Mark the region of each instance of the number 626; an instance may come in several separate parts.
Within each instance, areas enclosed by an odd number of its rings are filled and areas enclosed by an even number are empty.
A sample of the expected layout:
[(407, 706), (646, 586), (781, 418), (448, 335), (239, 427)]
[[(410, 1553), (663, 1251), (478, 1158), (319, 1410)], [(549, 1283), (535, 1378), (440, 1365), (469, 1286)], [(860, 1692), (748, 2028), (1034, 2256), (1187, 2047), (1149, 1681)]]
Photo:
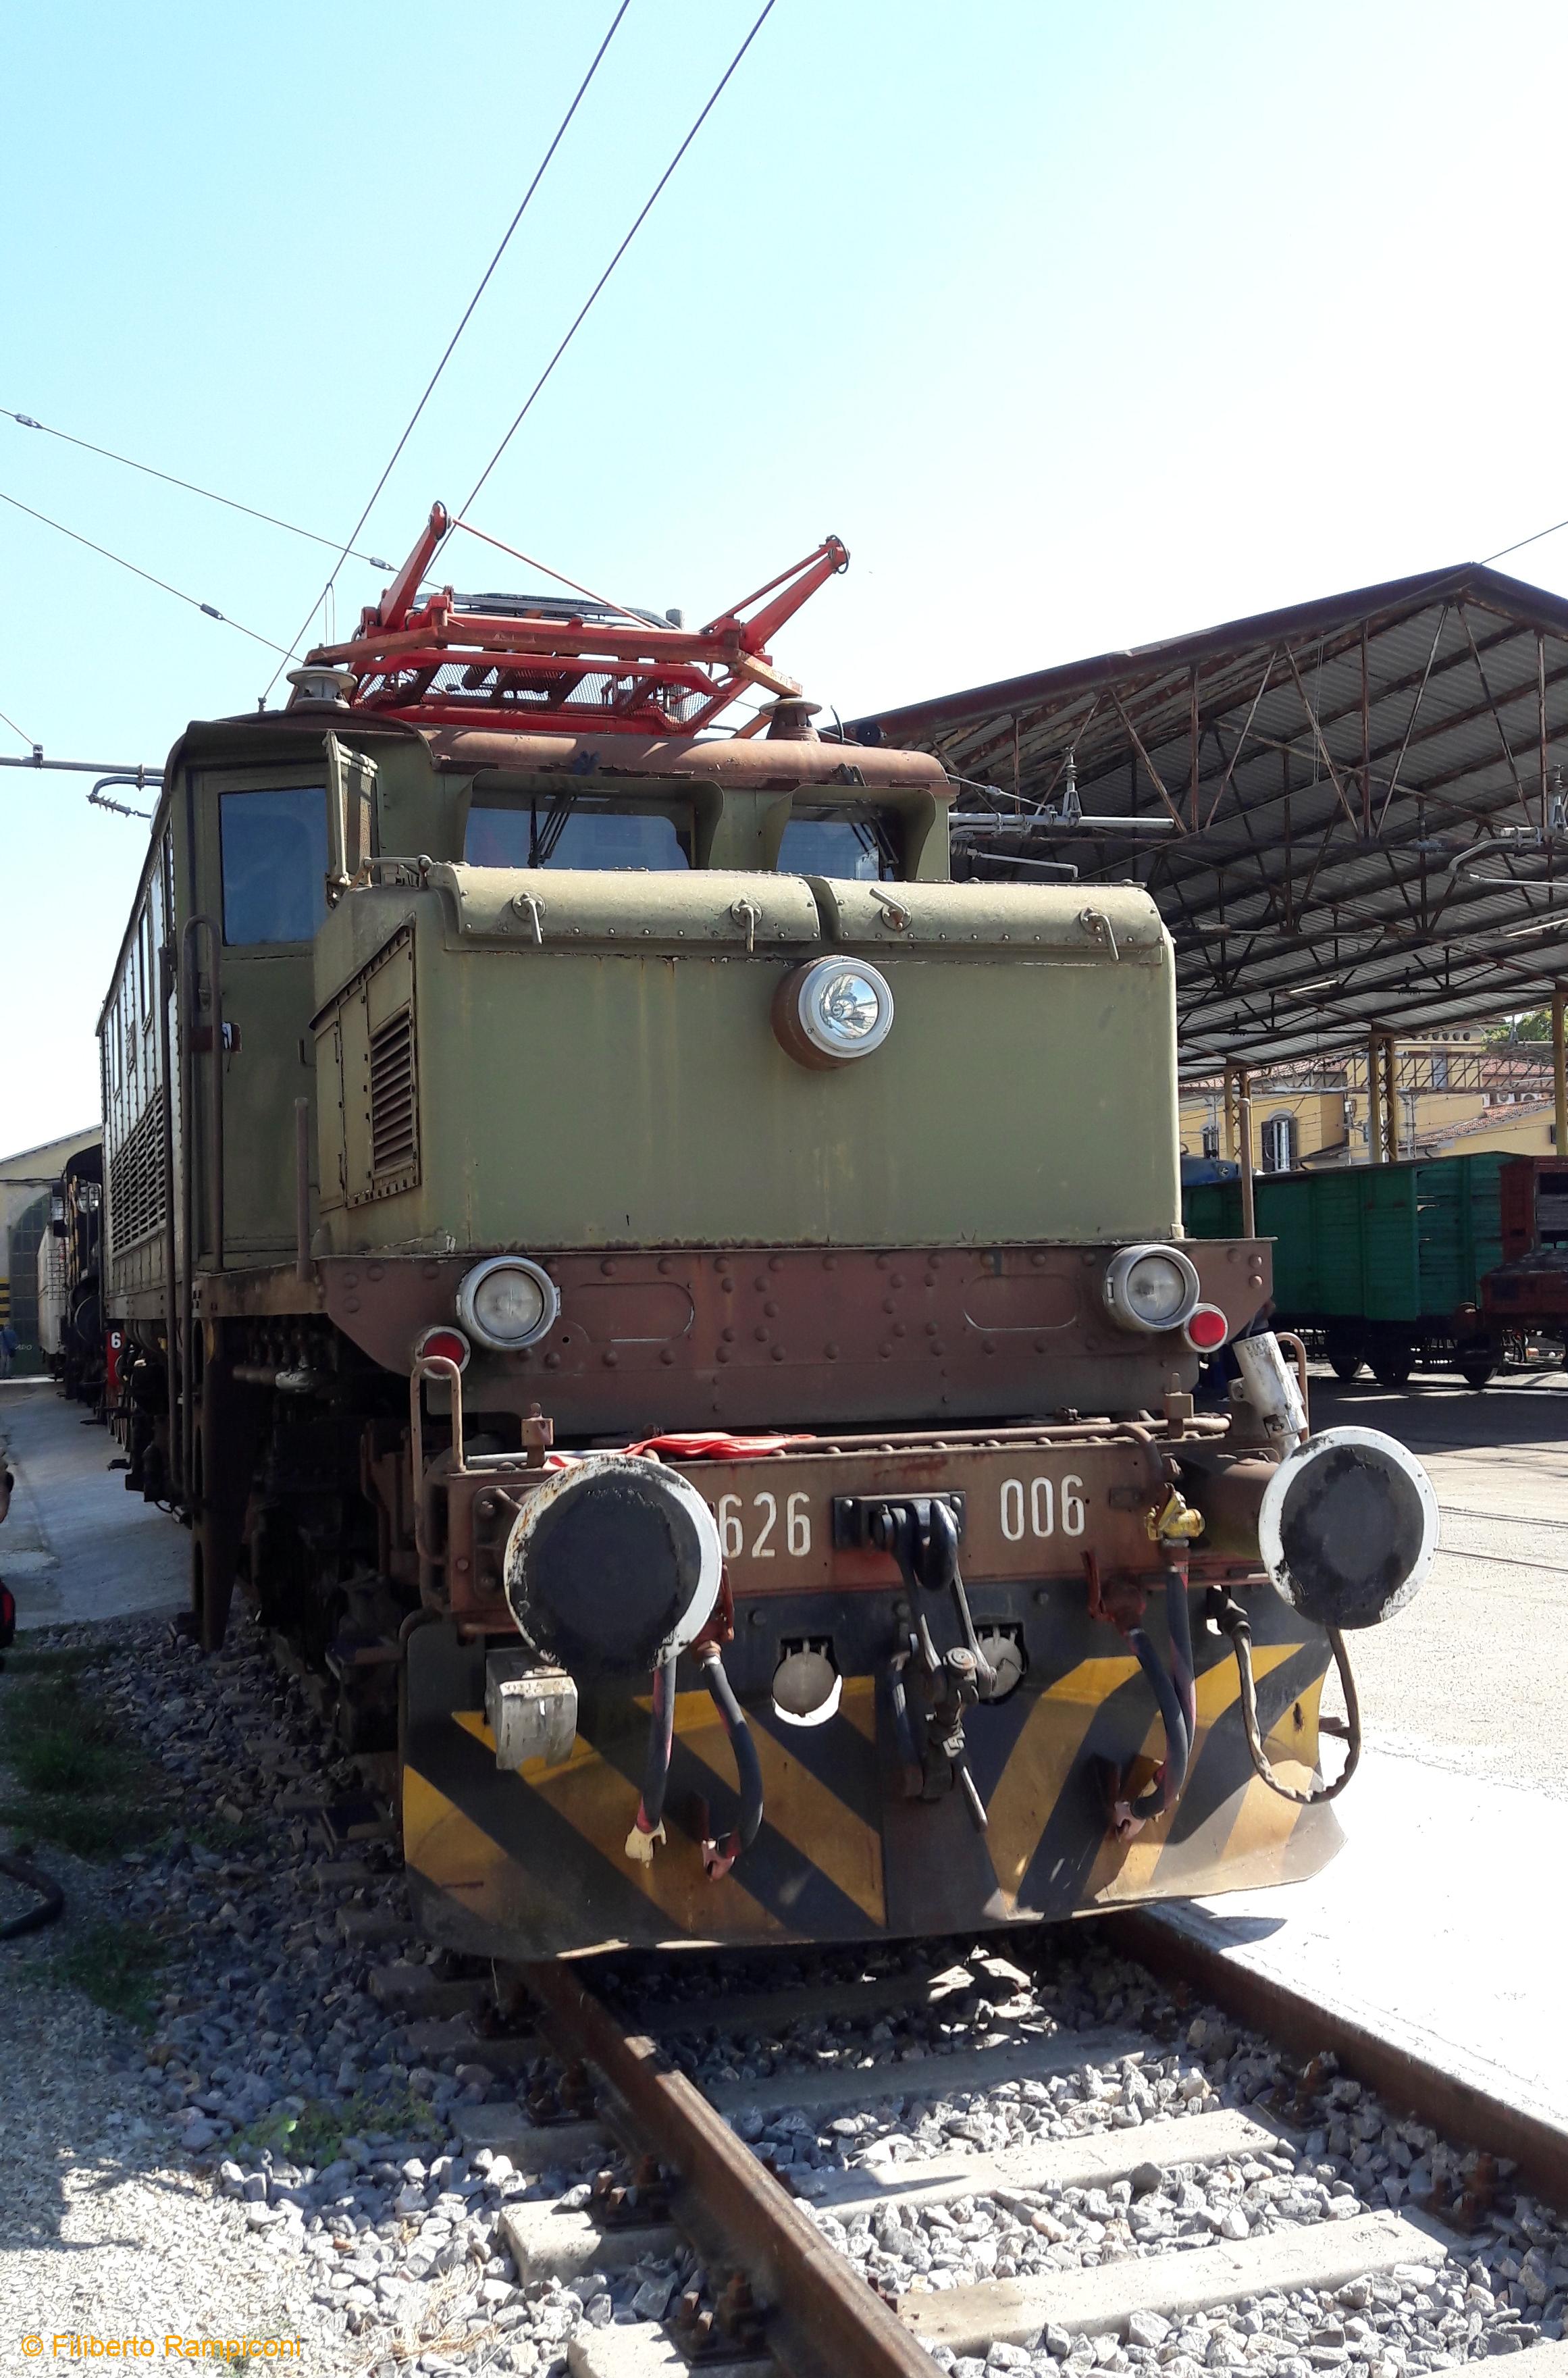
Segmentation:
[[(750, 1522), (743, 1517), (743, 1496), (730, 1492), (719, 1497), (716, 1511), (723, 1552), (727, 1559), (748, 1553), (751, 1558), (772, 1558), (779, 1552), (780, 1497), (763, 1491), (752, 1496)], [(808, 1495), (796, 1491), (784, 1500), (783, 1548), (796, 1558), (810, 1554), (812, 1540)], [(748, 1525), (753, 1534), (748, 1547), (746, 1542)]]

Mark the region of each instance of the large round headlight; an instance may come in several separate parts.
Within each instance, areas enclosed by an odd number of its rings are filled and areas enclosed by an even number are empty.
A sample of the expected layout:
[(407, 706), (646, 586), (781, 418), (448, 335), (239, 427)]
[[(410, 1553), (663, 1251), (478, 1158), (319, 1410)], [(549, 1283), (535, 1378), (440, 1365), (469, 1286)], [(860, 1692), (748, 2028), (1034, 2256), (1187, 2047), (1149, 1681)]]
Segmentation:
[(1151, 1334), (1182, 1328), (1200, 1301), (1201, 1288), (1197, 1272), (1190, 1258), (1173, 1244), (1139, 1245), (1120, 1251), (1108, 1267), (1104, 1280), (1104, 1298), (1111, 1318), (1123, 1327)]
[(529, 1346), (548, 1333), (559, 1313), (559, 1294), (555, 1283), (539, 1265), (521, 1257), (497, 1256), (480, 1264), (464, 1278), (457, 1295), (457, 1315), (463, 1327), (485, 1347), (510, 1352)]
[(781, 983), (773, 1002), (772, 1027), (781, 1044), (796, 1062), (818, 1068), (839, 1065), (873, 1052), (886, 1040), (893, 1021), (894, 1006), (892, 988), (878, 967), (858, 960), (824, 955), (791, 971)]

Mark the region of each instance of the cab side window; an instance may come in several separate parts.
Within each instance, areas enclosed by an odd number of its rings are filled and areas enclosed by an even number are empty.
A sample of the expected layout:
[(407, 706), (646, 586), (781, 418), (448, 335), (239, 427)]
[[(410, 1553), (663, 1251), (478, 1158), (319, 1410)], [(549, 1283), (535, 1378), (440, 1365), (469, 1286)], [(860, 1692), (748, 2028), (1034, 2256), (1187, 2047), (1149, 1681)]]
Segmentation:
[(326, 793), (322, 787), (225, 791), (219, 796), (224, 943), (232, 946), (310, 942), (326, 916), (325, 883), (328, 862)]

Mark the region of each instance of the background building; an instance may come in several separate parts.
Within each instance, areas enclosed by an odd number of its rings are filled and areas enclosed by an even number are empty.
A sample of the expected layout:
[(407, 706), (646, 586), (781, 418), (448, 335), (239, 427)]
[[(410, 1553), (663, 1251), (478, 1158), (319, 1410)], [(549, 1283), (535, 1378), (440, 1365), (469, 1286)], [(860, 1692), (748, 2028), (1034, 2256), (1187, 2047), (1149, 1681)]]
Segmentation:
[[(1549, 1044), (1494, 1040), (1478, 1026), (1396, 1042), (1394, 1073), (1401, 1158), (1498, 1149), (1522, 1155), (1549, 1155), (1555, 1147), (1552, 1063)], [(1265, 1172), (1371, 1162), (1368, 1053), (1362, 1051), (1252, 1074), (1250, 1083), (1253, 1170)], [(1180, 1105), (1180, 1147), (1186, 1156), (1237, 1159), (1240, 1150), (1228, 1143), (1223, 1078), (1218, 1075), (1187, 1083)]]
[(101, 1132), (94, 1126), (0, 1159), (0, 1261), (5, 1267), (0, 1281), (0, 1320), (9, 1320), (20, 1341), (18, 1363), (23, 1370), (34, 1367), (39, 1358), (37, 1338), (37, 1249), (50, 1219), (50, 1190), (68, 1158), (97, 1143)]

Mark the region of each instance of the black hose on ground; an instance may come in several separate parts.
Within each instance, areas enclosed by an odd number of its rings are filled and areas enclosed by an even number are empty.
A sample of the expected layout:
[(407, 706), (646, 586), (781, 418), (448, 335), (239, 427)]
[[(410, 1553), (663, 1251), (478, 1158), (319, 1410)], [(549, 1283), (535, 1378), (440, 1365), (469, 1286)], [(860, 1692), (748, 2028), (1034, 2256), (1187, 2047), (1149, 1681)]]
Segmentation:
[(43, 1928), (60, 1918), (66, 1904), (62, 1888), (22, 1857), (15, 1856), (0, 1856), (0, 1873), (38, 1894), (38, 1904), (0, 1924), (0, 1940), (12, 1940)]
[(724, 1727), (736, 1761), (741, 1805), (739, 1826), (723, 1839), (704, 1844), (704, 1865), (710, 1880), (717, 1880), (729, 1871), (741, 1851), (753, 1845), (763, 1820), (763, 1788), (760, 1766), (750, 1729), (725, 1673), (717, 1645), (707, 1645), (699, 1653), (707, 1687)]

